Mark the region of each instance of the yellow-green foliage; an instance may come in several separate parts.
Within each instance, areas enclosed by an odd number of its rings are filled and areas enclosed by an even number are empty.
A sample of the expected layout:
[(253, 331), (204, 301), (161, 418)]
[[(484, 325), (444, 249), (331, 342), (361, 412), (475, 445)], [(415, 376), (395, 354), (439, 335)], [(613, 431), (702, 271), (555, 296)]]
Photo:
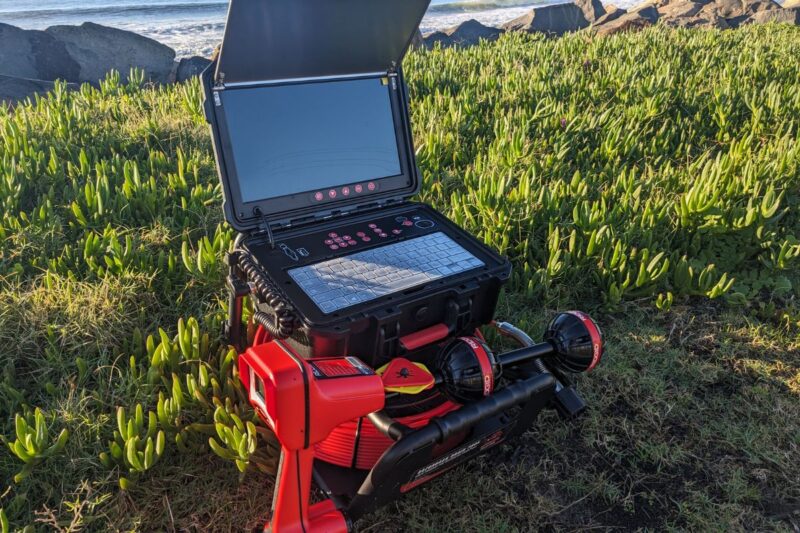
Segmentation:
[(644, 35), (591, 40), (577, 37), (553, 41), (516, 35), (506, 36), (500, 44), (414, 55), (408, 62), (419, 163), (426, 178), (421, 197), (442, 207), (454, 219), (517, 261), (512, 287), (534, 296), (579, 296), (614, 306), (625, 300), (659, 295), (661, 307), (673, 296), (704, 295), (713, 298), (738, 291), (748, 299), (764, 288), (789, 293), (792, 287), (784, 273), (800, 266), (797, 205), (800, 196), (800, 143), (797, 136), (800, 111), (800, 72), (791, 43), (797, 40), (797, 29), (750, 28), (745, 32), (649, 32)]

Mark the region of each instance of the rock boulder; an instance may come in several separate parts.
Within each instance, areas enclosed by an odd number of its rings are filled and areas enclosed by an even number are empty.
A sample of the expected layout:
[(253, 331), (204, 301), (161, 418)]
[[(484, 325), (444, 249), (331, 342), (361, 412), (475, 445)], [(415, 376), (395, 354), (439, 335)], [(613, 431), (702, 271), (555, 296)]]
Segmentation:
[[(32, 97), (36, 94), (43, 94), (53, 89), (55, 82), (42, 80), (22, 78), (0, 74), (0, 105), (4, 102), (8, 102), (12, 104), (23, 100), (28, 97)], [(75, 89), (79, 87), (75, 84), (68, 84), (68, 88)]]
[(34, 30), (25, 30), (9, 25), (0, 23), (0, 73), (17, 78), (42, 79), (47, 80), (63, 79), (69, 81), (77, 81), (79, 73), (79, 65), (68, 53), (64, 44), (58, 41), (46, 32)]
[(698, 16), (703, 17), (712, 17), (716, 16), (724, 18), (730, 27), (737, 27), (742, 23), (749, 20), (757, 13), (764, 11), (776, 10), (781, 9), (781, 6), (772, 0), (715, 0), (705, 6)]
[(605, 7), (606, 14), (596, 20), (593, 24), (594, 26), (598, 26), (615, 20), (626, 14), (628, 12), (623, 8), (619, 8), (613, 5), (609, 5)]
[(564, 3), (536, 8), (525, 14), (504, 24), (502, 28), (507, 31), (543, 32), (552, 35), (561, 35), (568, 32), (574, 32), (589, 26), (589, 22), (586, 18), (583, 11), (575, 3)]
[(794, 8), (786, 8), (767, 10), (756, 13), (752, 16), (748, 22), (753, 23), (766, 23), (771, 22), (784, 23), (788, 23), (796, 25), (800, 25), (800, 7)]
[(183, 58), (178, 62), (175, 78), (175, 82), (184, 82), (200, 74), (211, 62), (209, 59), (198, 56), (194, 56), (189, 58)]
[(678, 0), (663, 5), (657, 9), (659, 13), (659, 18), (664, 19), (675, 19), (682, 18), (693, 17), (704, 8), (704, 4), (690, 0)]
[(605, 15), (607, 11), (600, 0), (574, 0), (574, 3), (580, 8), (583, 13), (584, 17), (589, 23), (593, 23), (597, 20)]
[(417, 48), (421, 48), (425, 45), (422, 33), (418, 28), (413, 36), (409, 47), (413, 49)]
[(659, 13), (655, 6), (651, 5), (639, 6), (636, 11), (629, 12), (612, 21), (594, 26), (594, 30), (598, 36), (605, 36), (628, 31), (637, 31), (655, 24), (659, 18)]
[(436, 43), (440, 43), (442, 47), (455, 46), (468, 46), (476, 44), (482, 39), (489, 41), (495, 40), (504, 32), (496, 28), (486, 26), (475, 20), (471, 19), (447, 30), (434, 32), (428, 35), (424, 39), (425, 43), (428, 48), (432, 48)]
[(69, 54), (79, 65), (78, 81), (95, 83), (104, 78), (107, 72), (112, 69), (118, 70), (122, 78), (126, 80), (131, 68), (136, 67), (145, 71), (146, 79), (159, 83), (166, 83), (170, 81), (175, 55), (174, 50), (156, 41), (131, 32), (87, 22), (79, 26), (54, 26), (47, 29), (47, 33), (64, 44)]

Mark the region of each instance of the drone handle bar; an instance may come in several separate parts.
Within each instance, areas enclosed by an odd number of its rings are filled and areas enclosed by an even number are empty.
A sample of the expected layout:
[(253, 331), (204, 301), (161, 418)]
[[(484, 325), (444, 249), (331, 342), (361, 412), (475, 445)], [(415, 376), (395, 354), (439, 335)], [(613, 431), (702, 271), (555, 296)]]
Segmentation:
[(504, 353), (496, 355), (498, 362), (502, 368), (506, 368), (517, 365), (526, 363), (533, 360), (554, 355), (556, 352), (555, 348), (550, 342), (544, 342), (520, 348)]

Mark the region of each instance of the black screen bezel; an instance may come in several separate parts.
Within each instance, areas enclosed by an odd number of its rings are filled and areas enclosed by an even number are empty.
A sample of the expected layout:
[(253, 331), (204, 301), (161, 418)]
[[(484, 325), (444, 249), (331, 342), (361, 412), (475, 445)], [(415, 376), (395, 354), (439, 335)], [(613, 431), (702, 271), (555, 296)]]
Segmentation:
[[(412, 165), (413, 155), (410, 149), (411, 144), (406, 119), (406, 109), (401, 82), (396, 75), (382, 74), (372, 74), (342, 78), (276, 82), (244, 85), (213, 90), (215, 102), (220, 102), (214, 106), (215, 121), (218, 132), (227, 192), (227, 199), (230, 203), (231, 213), (241, 227), (252, 225), (263, 217), (271, 219), (302, 215), (317, 211), (340, 210), (350, 205), (367, 204), (381, 198), (411, 195), (416, 189), (416, 174)], [(377, 178), (333, 187), (339, 189), (349, 185), (353, 191), (356, 185), (374, 181), (376, 189), (370, 192), (364, 187), (364, 192), (346, 197), (339, 195), (334, 199), (324, 198), (321, 202), (314, 198), (315, 189), (278, 197), (245, 202), (242, 197), (230, 139), (224, 103), (225, 92), (243, 89), (272, 88), (277, 86), (340, 82), (365, 79), (379, 79), (389, 77), (387, 89), (390, 102), (401, 171), (399, 175)]]

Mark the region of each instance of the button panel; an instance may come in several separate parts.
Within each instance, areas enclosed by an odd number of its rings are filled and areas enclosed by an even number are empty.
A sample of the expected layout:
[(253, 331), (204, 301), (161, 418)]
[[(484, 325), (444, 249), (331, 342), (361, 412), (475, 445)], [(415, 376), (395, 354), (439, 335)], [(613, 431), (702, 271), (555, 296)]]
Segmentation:
[[(286, 249), (294, 251), (298, 259), (291, 264), (309, 264), (325, 260), (338, 255), (347, 255), (377, 246), (424, 235), (441, 230), (429, 216), (416, 209), (411, 209), (404, 215), (379, 216), (370, 220), (363, 220), (358, 223), (335, 225), (331, 222), (326, 228), (315, 235), (306, 235), (289, 239), (278, 243), (282, 250)], [(350, 195), (355, 193), (356, 187), (350, 186)], [(341, 190), (336, 194), (345, 194)], [(323, 193), (328, 196), (328, 190)], [(366, 190), (367, 184), (362, 188)]]
[(353, 195), (359, 195), (366, 192), (373, 193), (379, 190), (378, 184), (372, 181), (364, 183), (316, 191), (310, 194), (313, 202), (318, 203), (336, 200), (338, 198), (347, 198)]

